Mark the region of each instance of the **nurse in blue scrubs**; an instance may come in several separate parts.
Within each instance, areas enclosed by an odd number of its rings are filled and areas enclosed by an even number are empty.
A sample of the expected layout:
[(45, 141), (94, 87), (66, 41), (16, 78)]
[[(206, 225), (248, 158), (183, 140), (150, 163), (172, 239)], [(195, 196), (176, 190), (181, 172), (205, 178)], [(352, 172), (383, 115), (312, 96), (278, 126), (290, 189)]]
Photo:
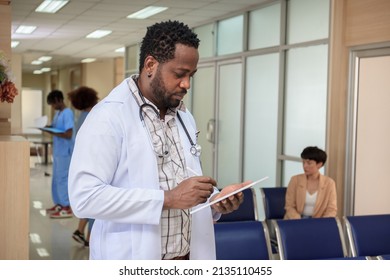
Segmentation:
[(56, 111), (52, 122), (51, 127), (62, 132), (55, 132), (45, 131), (53, 135), (53, 164), (52, 187), (52, 198), (54, 203), (53, 207), (46, 209), (47, 214), (49, 214), (51, 218), (68, 218), (73, 216), (73, 215), (70, 205), (68, 191), (68, 174), (71, 157), (73, 151), (74, 143), (73, 131), (74, 125), (74, 115), (71, 109), (65, 106), (63, 94), (60, 90), (52, 90), (47, 97), (47, 102)]

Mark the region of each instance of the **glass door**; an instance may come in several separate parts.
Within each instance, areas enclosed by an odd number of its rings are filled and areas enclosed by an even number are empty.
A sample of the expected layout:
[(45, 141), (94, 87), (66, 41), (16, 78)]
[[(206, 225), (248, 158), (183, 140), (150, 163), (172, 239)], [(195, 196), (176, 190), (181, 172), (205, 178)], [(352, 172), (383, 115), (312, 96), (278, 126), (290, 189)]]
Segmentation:
[(193, 79), (192, 90), (192, 112), (197, 124), (197, 127), (200, 132), (198, 136), (198, 142), (202, 148), (201, 158), (203, 174), (209, 176), (214, 177), (215, 133), (215, 67), (213, 63), (212, 65), (200, 66), (199, 67), (197, 72)]
[(243, 130), (242, 119), (242, 78), (243, 74), (242, 69), (242, 64), (239, 59), (234, 61), (226, 61), (219, 63), (217, 67), (218, 71), (217, 76), (217, 109), (216, 128), (217, 132), (216, 137), (216, 164), (215, 169), (219, 187), (221, 188), (232, 183), (236, 183), (241, 181), (242, 173), (241, 171), (242, 161), (241, 151)]

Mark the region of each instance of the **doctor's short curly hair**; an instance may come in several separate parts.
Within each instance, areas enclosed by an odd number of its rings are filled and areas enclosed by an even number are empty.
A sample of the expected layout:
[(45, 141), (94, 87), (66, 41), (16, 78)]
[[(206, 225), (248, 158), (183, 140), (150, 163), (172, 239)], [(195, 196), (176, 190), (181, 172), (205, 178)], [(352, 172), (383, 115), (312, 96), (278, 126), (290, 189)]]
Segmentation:
[(174, 58), (175, 52), (175, 47), (178, 43), (198, 49), (199, 43), (200, 41), (195, 33), (186, 25), (178, 21), (169, 21), (161, 22), (148, 27), (146, 34), (142, 41), (140, 49), (140, 59), (139, 72), (141, 72), (144, 66), (145, 58), (149, 55), (153, 56), (159, 63), (163, 63)]

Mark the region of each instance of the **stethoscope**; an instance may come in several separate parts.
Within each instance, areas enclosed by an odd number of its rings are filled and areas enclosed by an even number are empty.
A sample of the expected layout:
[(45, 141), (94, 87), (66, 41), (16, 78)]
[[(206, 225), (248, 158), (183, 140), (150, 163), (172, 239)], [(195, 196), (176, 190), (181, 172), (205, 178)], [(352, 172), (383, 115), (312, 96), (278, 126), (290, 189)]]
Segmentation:
[[(193, 142), (193, 141), (180, 115), (178, 111), (177, 115), (180, 122), (184, 130), (191, 145), (190, 152), (191, 154), (195, 156), (200, 157), (201, 153), (201, 146), (198, 144)], [(160, 115), (156, 108), (152, 105), (147, 103), (146, 102), (140, 91), (141, 100), (142, 99), (144, 103), (139, 106), (139, 113), (140, 119), (143, 124), (144, 127), (146, 128), (149, 139), (153, 147), (153, 144), (150, 133), (149, 129), (147, 129), (145, 122), (145, 120), (143, 114), (143, 110), (145, 107), (149, 107), (153, 109), (159, 119)], [(163, 146), (162, 150), (162, 154), (155, 151), (156, 153), (158, 157), (163, 158), (167, 157), (169, 154), (169, 147), (164, 128), (163, 130), (164, 132), (165, 150)], [(152, 148), (155, 150), (154, 147)]]

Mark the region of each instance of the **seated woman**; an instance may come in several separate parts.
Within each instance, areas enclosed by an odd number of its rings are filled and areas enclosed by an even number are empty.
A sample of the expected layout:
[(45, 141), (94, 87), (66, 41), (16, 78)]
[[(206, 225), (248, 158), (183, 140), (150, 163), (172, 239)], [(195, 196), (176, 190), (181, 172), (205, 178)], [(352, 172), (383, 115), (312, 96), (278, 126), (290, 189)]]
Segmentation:
[(287, 187), (285, 207), (286, 213), (284, 217), (286, 219), (315, 218), (328, 217), (335, 217), (337, 214), (337, 200), (335, 183), (333, 179), (324, 175), (320, 174), (319, 169), (325, 164), (327, 157), (326, 153), (322, 150), (316, 147), (306, 147), (301, 154), (303, 165), (304, 174), (300, 174), (292, 177)]

